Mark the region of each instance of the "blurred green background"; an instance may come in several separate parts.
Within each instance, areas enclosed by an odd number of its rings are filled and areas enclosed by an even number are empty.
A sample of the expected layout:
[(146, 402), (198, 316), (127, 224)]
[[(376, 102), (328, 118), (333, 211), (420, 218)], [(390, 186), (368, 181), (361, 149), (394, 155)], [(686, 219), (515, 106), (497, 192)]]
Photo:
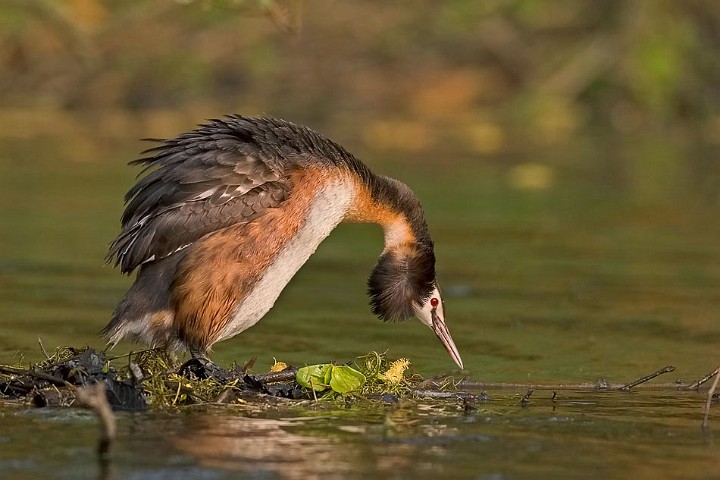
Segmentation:
[(710, 142), (720, 140), (718, 101), (720, 76), (720, 5), (711, 1), (561, 1), (511, 0), (434, 2), (218, 0), (103, 1), (99, 0), (6, 0), (0, 4), (0, 96), (4, 135), (53, 132), (61, 126), (28, 119), (34, 112), (61, 113), (76, 112), (80, 120), (92, 112), (101, 112), (108, 128), (97, 129), (96, 135), (110, 136), (128, 121), (147, 133), (147, 122), (164, 122), (163, 112), (184, 113), (190, 120), (230, 112), (265, 112), (316, 125), (328, 124), (355, 134), (355, 141), (367, 147), (415, 151), (449, 143), (484, 154), (535, 144), (561, 143), (591, 128), (607, 128), (620, 133), (655, 132), (677, 136), (694, 132)]
[[(720, 304), (720, 161), (720, 3), (711, 1), (384, 1), (3, 0), (0, 9), (0, 358), (20, 352), (36, 359), (35, 337), (42, 336), (49, 348), (61, 344), (103, 344), (96, 337), (131, 280), (101, 263), (108, 243), (117, 234), (123, 197), (139, 170), (124, 165), (146, 147), (139, 137), (172, 137), (203, 120), (228, 113), (269, 114), (310, 126), (339, 142), (376, 170), (405, 180), (422, 198), (437, 247), (439, 278), (446, 291), (450, 325), (469, 371), (489, 379), (583, 379), (628, 370), (643, 373), (671, 362), (688, 366), (697, 377), (711, 368), (720, 330), (716, 317)], [(452, 367), (437, 341), (421, 325), (382, 325), (368, 312), (363, 283), (382, 247), (378, 231), (346, 225), (331, 236), (286, 291), (265, 322), (216, 349), (221, 360), (261, 355), (266, 366), (274, 354), (297, 363), (345, 358), (392, 346), (392, 356), (408, 356), (427, 373)]]

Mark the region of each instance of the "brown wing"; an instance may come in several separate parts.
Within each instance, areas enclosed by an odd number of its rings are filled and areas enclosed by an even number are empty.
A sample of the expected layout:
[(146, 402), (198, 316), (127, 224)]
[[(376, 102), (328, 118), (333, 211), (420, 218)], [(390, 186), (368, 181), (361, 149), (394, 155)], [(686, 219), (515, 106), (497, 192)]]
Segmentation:
[(119, 265), (123, 273), (129, 273), (143, 263), (165, 257), (188, 246), (209, 233), (237, 223), (247, 222), (261, 215), (269, 208), (278, 207), (287, 197), (291, 186), (287, 180), (287, 172), (291, 163), (278, 155), (263, 148), (263, 144), (254, 140), (250, 131), (219, 121), (215, 121), (192, 132), (181, 135), (175, 139), (162, 141), (162, 145), (144, 152), (154, 155), (133, 162), (147, 165), (144, 171), (155, 168), (136, 183), (125, 196), (126, 208), (122, 218), (122, 231), (110, 246), (106, 261)]

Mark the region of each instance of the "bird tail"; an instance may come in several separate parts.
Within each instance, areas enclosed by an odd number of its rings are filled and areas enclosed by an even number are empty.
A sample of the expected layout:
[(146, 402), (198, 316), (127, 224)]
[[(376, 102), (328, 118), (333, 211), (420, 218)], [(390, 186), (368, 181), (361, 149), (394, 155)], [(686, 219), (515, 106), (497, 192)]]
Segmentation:
[(114, 310), (109, 323), (100, 333), (108, 342), (112, 346), (124, 339), (134, 340), (152, 347), (168, 347), (174, 349), (183, 346), (177, 339), (174, 324), (174, 312), (170, 304), (170, 285), (181, 256), (174, 255), (155, 262), (144, 264), (138, 272), (136, 280)]

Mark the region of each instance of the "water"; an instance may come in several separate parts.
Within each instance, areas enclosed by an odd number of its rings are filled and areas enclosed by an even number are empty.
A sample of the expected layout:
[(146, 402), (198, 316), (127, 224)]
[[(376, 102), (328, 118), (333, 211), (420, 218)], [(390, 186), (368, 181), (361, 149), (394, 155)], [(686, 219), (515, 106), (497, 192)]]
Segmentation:
[[(678, 368), (659, 381), (693, 380), (720, 364), (716, 346), (720, 340), (720, 166), (714, 146), (679, 145), (656, 139), (590, 138), (568, 146), (482, 158), (467, 152), (427, 152), (411, 156), (370, 150), (325, 128), (325, 132), (346, 143), (375, 170), (405, 180), (421, 197), (436, 245), (439, 277), (447, 305), (448, 322), (471, 378), (479, 381), (530, 382), (626, 382), (670, 364)], [(712, 417), (710, 431), (700, 430), (704, 395), (666, 390), (628, 393), (562, 393), (554, 404), (546, 392), (536, 392), (528, 409), (518, 406), (523, 391), (490, 390), (493, 401), (467, 414), (456, 402), (412, 402), (396, 407), (334, 409), (292, 406), (120, 415), (117, 447), (105, 472), (123, 478), (233, 478), (240, 472), (249, 478), (386, 477), (532, 478), (565, 477), (712, 478), (718, 452), (713, 438), (720, 415)], [(96, 336), (131, 281), (103, 263), (106, 246), (117, 232), (122, 197), (138, 171), (124, 165), (143, 147), (132, 139), (145, 135), (170, 135), (178, 131), (117, 132), (114, 140), (70, 135), (61, 135), (0, 137), (0, 362), (39, 360), (38, 336), (49, 350), (58, 345), (103, 345)], [(275, 308), (256, 327), (216, 347), (215, 360), (224, 363), (257, 357), (256, 370), (261, 371), (278, 359), (297, 365), (333, 360), (345, 361), (373, 350), (389, 350), (390, 357), (408, 357), (422, 376), (458, 371), (431, 332), (416, 321), (384, 325), (369, 313), (364, 283), (383, 244), (378, 227), (344, 224), (324, 243), (282, 295)], [(87, 411), (28, 410), (2, 407), (0, 471), (25, 478), (97, 476), (102, 473), (93, 456), (97, 426)], [(133, 347), (119, 344), (118, 355)]]
[(627, 394), (563, 393), (553, 402), (547, 394), (538, 393), (528, 408), (520, 408), (516, 392), (496, 392), (491, 403), (479, 405), (476, 411), (466, 412), (457, 402), (404, 402), (399, 405), (358, 408), (314, 408), (278, 405), (261, 409), (249, 406), (218, 410), (119, 415), (119, 433), (109, 464), (99, 464), (94, 457), (96, 430), (95, 420), (88, 412), (75, 410), (4, 410), (0, 469), (9, 478), (46, 478), (49, 471), (54, 478), (201, 478), (212, 479), (239, 478), (273, 479), (356, 478), (444, 478), (511, 479), (536, 478), (681, 478), (686, 479), (717, 478), (717, 441), (714, 434), (700, 431), (697, 420), (697, 394), (644, 392)]

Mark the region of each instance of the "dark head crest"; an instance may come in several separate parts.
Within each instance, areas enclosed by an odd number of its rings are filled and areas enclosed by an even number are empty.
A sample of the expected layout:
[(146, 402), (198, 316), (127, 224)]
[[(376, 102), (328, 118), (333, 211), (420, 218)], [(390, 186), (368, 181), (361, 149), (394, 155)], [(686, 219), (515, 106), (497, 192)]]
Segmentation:
[(404, 320), (415, 315), (415, 308), (421, 305), (428, 297), (434, 288), (435, 274), (435, 257), (432, 247), (420, 244), (413, 244), (390, 250), (381, 255), (378, 262), (368, 280), (368, 292), (371, 298), (371, 308), (374, 314), (384, 321), (393, 320)]

